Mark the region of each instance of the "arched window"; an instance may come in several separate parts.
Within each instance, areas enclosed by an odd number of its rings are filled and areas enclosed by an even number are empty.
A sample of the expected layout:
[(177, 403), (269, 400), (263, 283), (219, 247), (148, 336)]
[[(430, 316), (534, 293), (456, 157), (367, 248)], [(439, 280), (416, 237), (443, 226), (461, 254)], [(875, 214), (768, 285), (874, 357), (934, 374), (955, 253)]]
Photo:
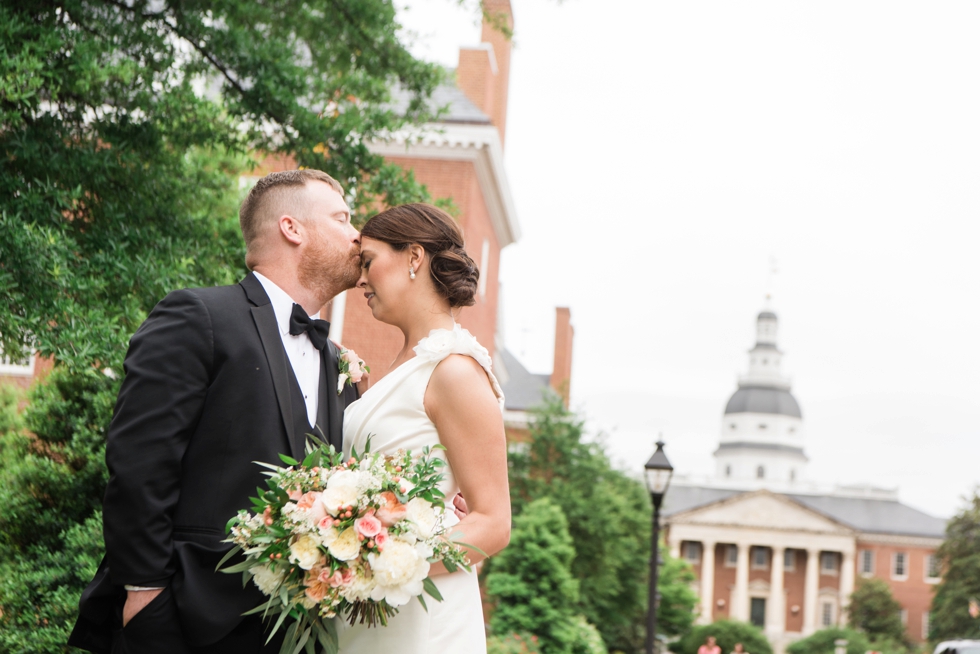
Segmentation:
[(758, 466), (757, 469), (757, 478), (762, 480), (765, 476), (765, 471), (764, 466)]
[(725, 475), (726, 477), (730, 477), (731, 475), (731, 465), (726, 465), (725, 471)]

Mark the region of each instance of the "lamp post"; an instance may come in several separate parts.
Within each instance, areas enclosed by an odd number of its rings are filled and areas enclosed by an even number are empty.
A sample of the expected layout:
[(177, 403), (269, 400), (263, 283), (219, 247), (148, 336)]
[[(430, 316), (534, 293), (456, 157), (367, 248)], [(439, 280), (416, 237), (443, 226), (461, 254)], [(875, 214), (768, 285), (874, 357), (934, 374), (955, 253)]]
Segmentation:
[(652, 499), (653, 508), (649, 595), (647, 625), (646, 654), (655, 654), (656, 623), (657, 617), (657, 587), (659, 568), (659, 511), (673, 472), (673, 468), (663, 451), (664, 444), (661, 438), (657, 443), (657, 449), (645, 465), (645, 480)]

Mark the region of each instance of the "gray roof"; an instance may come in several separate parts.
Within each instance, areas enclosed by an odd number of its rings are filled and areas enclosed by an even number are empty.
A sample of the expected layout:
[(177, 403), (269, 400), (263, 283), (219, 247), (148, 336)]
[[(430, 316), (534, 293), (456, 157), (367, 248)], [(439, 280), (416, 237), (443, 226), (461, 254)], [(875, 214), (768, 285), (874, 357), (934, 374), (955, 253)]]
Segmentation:
[(788, 391), (774, 388), (757, 386), (745, 386), (739, 388), (726, 405), (724, 414), (748, 413), (779, 414), (801, 418), (801, 410), (796, 400)]
[[(429, 110), (435, 111), (445, 107), (445, 113), (439, 117), (438, 122), (449, 123), (491, 124), (490, 118), (474, 104), (454, 82), (450, 81), (436, 87), (428, 103)], [(402, 113), (406, 111), (412, 96), (409, 92), (399, 87), (395, 87), (392, 91), (393, 106), (396, 112)]]
[(770, 311), (763, 311), (758, 314), (757, 320), (767, 319), (776, 320), (778, 315)]
[(550, 386), (550, 374), (531, 374), (517, 359), (514, 355), (504, 348), (498, 348), (497, 352), (499, 356), (505, 372), (505, 380), (502, 387), (505, 398), (505, 409), (516, 411), (524, 411), (539, 406), (543, 403), (548, 392), (552, 392)]
[[(864, 533), (887, 534), (940, 538), (944, 537), (946, 521), (927, 514), (894, 500), (846, 497), (830, 495), (814, 495), (782, 494), (792, 500), (832, 519)], [(669, 516), (732, 497), (747, 491), (691, 486), (675, 486), (669, 488), (664, 498), (664, 513)]]

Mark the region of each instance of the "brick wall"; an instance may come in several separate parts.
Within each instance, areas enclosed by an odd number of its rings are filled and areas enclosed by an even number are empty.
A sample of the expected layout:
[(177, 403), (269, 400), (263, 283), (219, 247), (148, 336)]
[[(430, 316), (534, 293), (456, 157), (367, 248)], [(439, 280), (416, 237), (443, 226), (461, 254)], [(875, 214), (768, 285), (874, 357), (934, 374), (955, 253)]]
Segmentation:
[[(915, 642), (924, 642), (923, 631), (923, 618), (929, 611), (935, 587), (935, 581), (926, 581), (926, 557), (935, 554), (935, 548), (917, 546), (889, 545), (859, 540), (857, 544), (856, 569), (855, 578), (859, 584), (862, 578), (870, 575), (862, 574), (862, 566), (863, 551), (868, 550), (873, 553), (873, 576), (883, 580), (888, 584), (895, 598), (907, 612), (906, 631)], [(901, 577), (894, 574), (895, 555), (900, 553), (905, 555), (906, 575)]]

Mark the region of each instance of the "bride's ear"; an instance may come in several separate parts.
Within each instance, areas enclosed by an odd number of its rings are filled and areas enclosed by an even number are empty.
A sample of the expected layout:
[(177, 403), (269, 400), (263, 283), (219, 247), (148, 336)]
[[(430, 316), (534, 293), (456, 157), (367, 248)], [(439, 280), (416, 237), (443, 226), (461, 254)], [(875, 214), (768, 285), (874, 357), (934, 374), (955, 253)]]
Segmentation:
[(414, 271), (418, 271), (423, 265), (426, 259), (426, 251), (421, 245), (413, 244), (408, 247), (409, 253), (409, 264)]

